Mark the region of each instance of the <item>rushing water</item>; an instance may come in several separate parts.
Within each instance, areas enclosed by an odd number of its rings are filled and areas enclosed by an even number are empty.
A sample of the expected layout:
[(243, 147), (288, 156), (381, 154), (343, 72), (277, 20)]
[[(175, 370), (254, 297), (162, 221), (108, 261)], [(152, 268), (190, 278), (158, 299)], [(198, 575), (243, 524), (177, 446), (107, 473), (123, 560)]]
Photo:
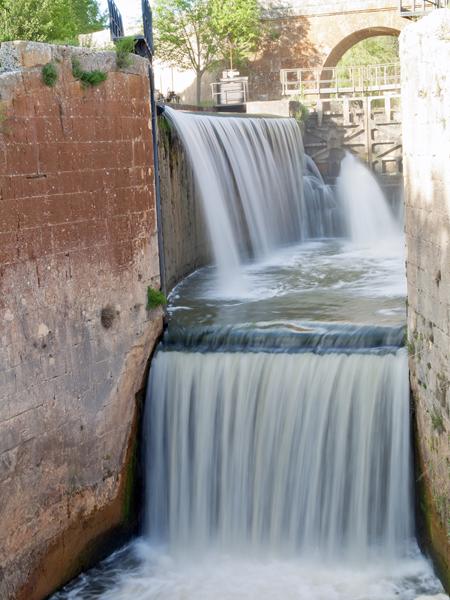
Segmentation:
[(399, 234), (399, 228), (384, 199), (383, 192), (371, 172), (351, 154), (347, 153), (341, 164), (341, 170), (337, 185), (338, 195), (342, 204), (348, 233), (351, 240), (356, 243), (369, 244), (379, 243), (381, 235), (384, 240), (397, 238)]
[(319, 172), (311, 168), (311, 161), (306, 166), (300, 130), (293, 119), (219, 117), (186, 113), (166, 108), (165, 113), (175, 127), (186, 147), (203, 207), (222, 290), (232, 294), (238, 289), (241, 262), (250, 257), (259, 259), (268, 255), (279, 246), (309, 238), (332, 235), (336, 228), (335, 222), (339, 217), (334, 198), (323, 184)]
[(146, 457), (145, 527), (142, 538), (127, 545), (55, 596), (59, 599), (150, 600), (411, 600), (443, 591), (428, 561), (420, 554), (414, 536), (414, 523), (407, 354), (403, 346), (405, 282), (400, 228), (369, 171), (351, 156), (344, 159), (336, 196), (325, 186), (313, 162), (304, 155), (298, 126), (291, 120), (198, 116), (167, 111), (186, 145), (202, 198), (217, 265), (196, 271), (176, 288), (170, 298), (168, 330), (152, 363), (144, 422)]

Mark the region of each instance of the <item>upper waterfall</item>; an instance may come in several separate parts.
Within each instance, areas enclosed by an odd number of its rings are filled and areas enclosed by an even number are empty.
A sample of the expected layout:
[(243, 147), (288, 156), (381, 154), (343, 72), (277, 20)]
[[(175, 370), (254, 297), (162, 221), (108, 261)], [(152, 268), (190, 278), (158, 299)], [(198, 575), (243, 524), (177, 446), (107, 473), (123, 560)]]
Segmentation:
[(333, 219), (334, 203), (332, 195), (319, 190), (325, 187), (319, 173), (306, 166), (301, 132), (294, 119), (215, 116), (186, 113), (166, 107), (164, 113), (174, 125), (183, 142), (191, 166), (202, 203), (214, 255), (222, 282), (226, 285), (235, 283), (240, 263), (249, 257), (261, 258), (280, 246), (309, 238), (335, 234)]

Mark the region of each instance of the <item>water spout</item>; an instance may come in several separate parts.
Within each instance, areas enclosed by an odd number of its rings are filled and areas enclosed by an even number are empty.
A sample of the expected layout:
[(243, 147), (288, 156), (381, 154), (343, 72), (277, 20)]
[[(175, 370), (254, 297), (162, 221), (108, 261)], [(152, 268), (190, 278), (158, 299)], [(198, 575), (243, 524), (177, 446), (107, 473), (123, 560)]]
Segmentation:
[(395, 218), (388, 206), (383, 193), (374, 176), (366, 166), (350, 153), (346, 154), (341, 164), (341, 168), (337, 183), (337, 194), (342, 205), (346, 224), (347, 233), (353, 243), (369, 246), (384, 240), (399, 239), (400, 231)]

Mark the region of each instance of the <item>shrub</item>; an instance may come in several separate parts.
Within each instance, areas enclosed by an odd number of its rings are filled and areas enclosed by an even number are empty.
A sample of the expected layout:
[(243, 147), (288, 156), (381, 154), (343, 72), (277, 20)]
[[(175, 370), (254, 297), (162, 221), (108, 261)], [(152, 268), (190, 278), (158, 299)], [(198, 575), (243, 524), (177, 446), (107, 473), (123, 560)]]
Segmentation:
[(72, 61), (72, 73), (75, 79), (79, 80), (83, 87), (93, 87), (99, 85), (107, 79), (107, 73), (103, 71), (99, 70), (86, 71), (82, 70), (79, 60), (74, 58)]
[(116, 64), (119, 69), (128, 68), (131, 64), (131, 55), (134, 53), (136, 42), (135, 38), (132, 36), (121, 38), (115, 41), (116, 58)]
[(147, 289), (147, 310), (151, 310), (156, 308), (160, 306), (163, 306), (167, 304), (167, 300), (164, 294), (159, 290), (154, 289), (149, 286)]
[(52, 63), (48, 63), (42, 67), (42, 79), (44, 84), (52, 88), (56, 83), (58, 79), (58, 72), (56, 66)]

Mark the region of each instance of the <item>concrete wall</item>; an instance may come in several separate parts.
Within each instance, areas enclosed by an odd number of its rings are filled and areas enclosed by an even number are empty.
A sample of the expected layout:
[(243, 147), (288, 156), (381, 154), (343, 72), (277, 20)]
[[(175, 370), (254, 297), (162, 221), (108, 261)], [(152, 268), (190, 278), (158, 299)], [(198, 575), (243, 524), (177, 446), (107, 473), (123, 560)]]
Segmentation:
[[(94, 561), (113, 536), (116, 544), (130, 525), (130, 504), (133, 485), (131, 463), (136, 447), (136, 426), (139, 392), (144, 384), (145, 367), (162, 326), (161, 312), (146, 311), (146, 286), (158, 287), (159, 279), (148, 83), (145, 59), (136, 58), (126, 72), (116, 70), (114, 53), (100, 53), (28, 43), (2, 44), (0, 62), (4, 71), (0, 76), (0, 570), (0, 598), (40, 599)], [(108, 80), (95, 88), (85, 88), (72, 76), (71, 57), (76, 52), (84, 69), (100, 68), (107, 72)], [(60, 74), (54, 89), (42, 84), (42, 65), (52, 61)]]
[(165, 280), (167, 291), (171, 290), (178, 282), (198, 268), (211, 262), (211, 255), (207, 232), (203, 217), (200, 200), (197, 194), (193, 174), (180, 139), (164, 116), (160, 116), (158, 120), (158, 144), (162, 221), (162, 230), (164, 254)]
[(401, 37), (402, 86), (406, 234), (407, 240), (408, 317), (411, 380), (414, 402), (419, 463), (417, 477), (420, 488), (420, 506), (425, 527), (424, 532), (448, 589), (450, 584), (449, 540), (450, 536), (450, 166), (450, 80), (448, 73), (450, 62), (450, 10), (440, 10), (406, 29)]

